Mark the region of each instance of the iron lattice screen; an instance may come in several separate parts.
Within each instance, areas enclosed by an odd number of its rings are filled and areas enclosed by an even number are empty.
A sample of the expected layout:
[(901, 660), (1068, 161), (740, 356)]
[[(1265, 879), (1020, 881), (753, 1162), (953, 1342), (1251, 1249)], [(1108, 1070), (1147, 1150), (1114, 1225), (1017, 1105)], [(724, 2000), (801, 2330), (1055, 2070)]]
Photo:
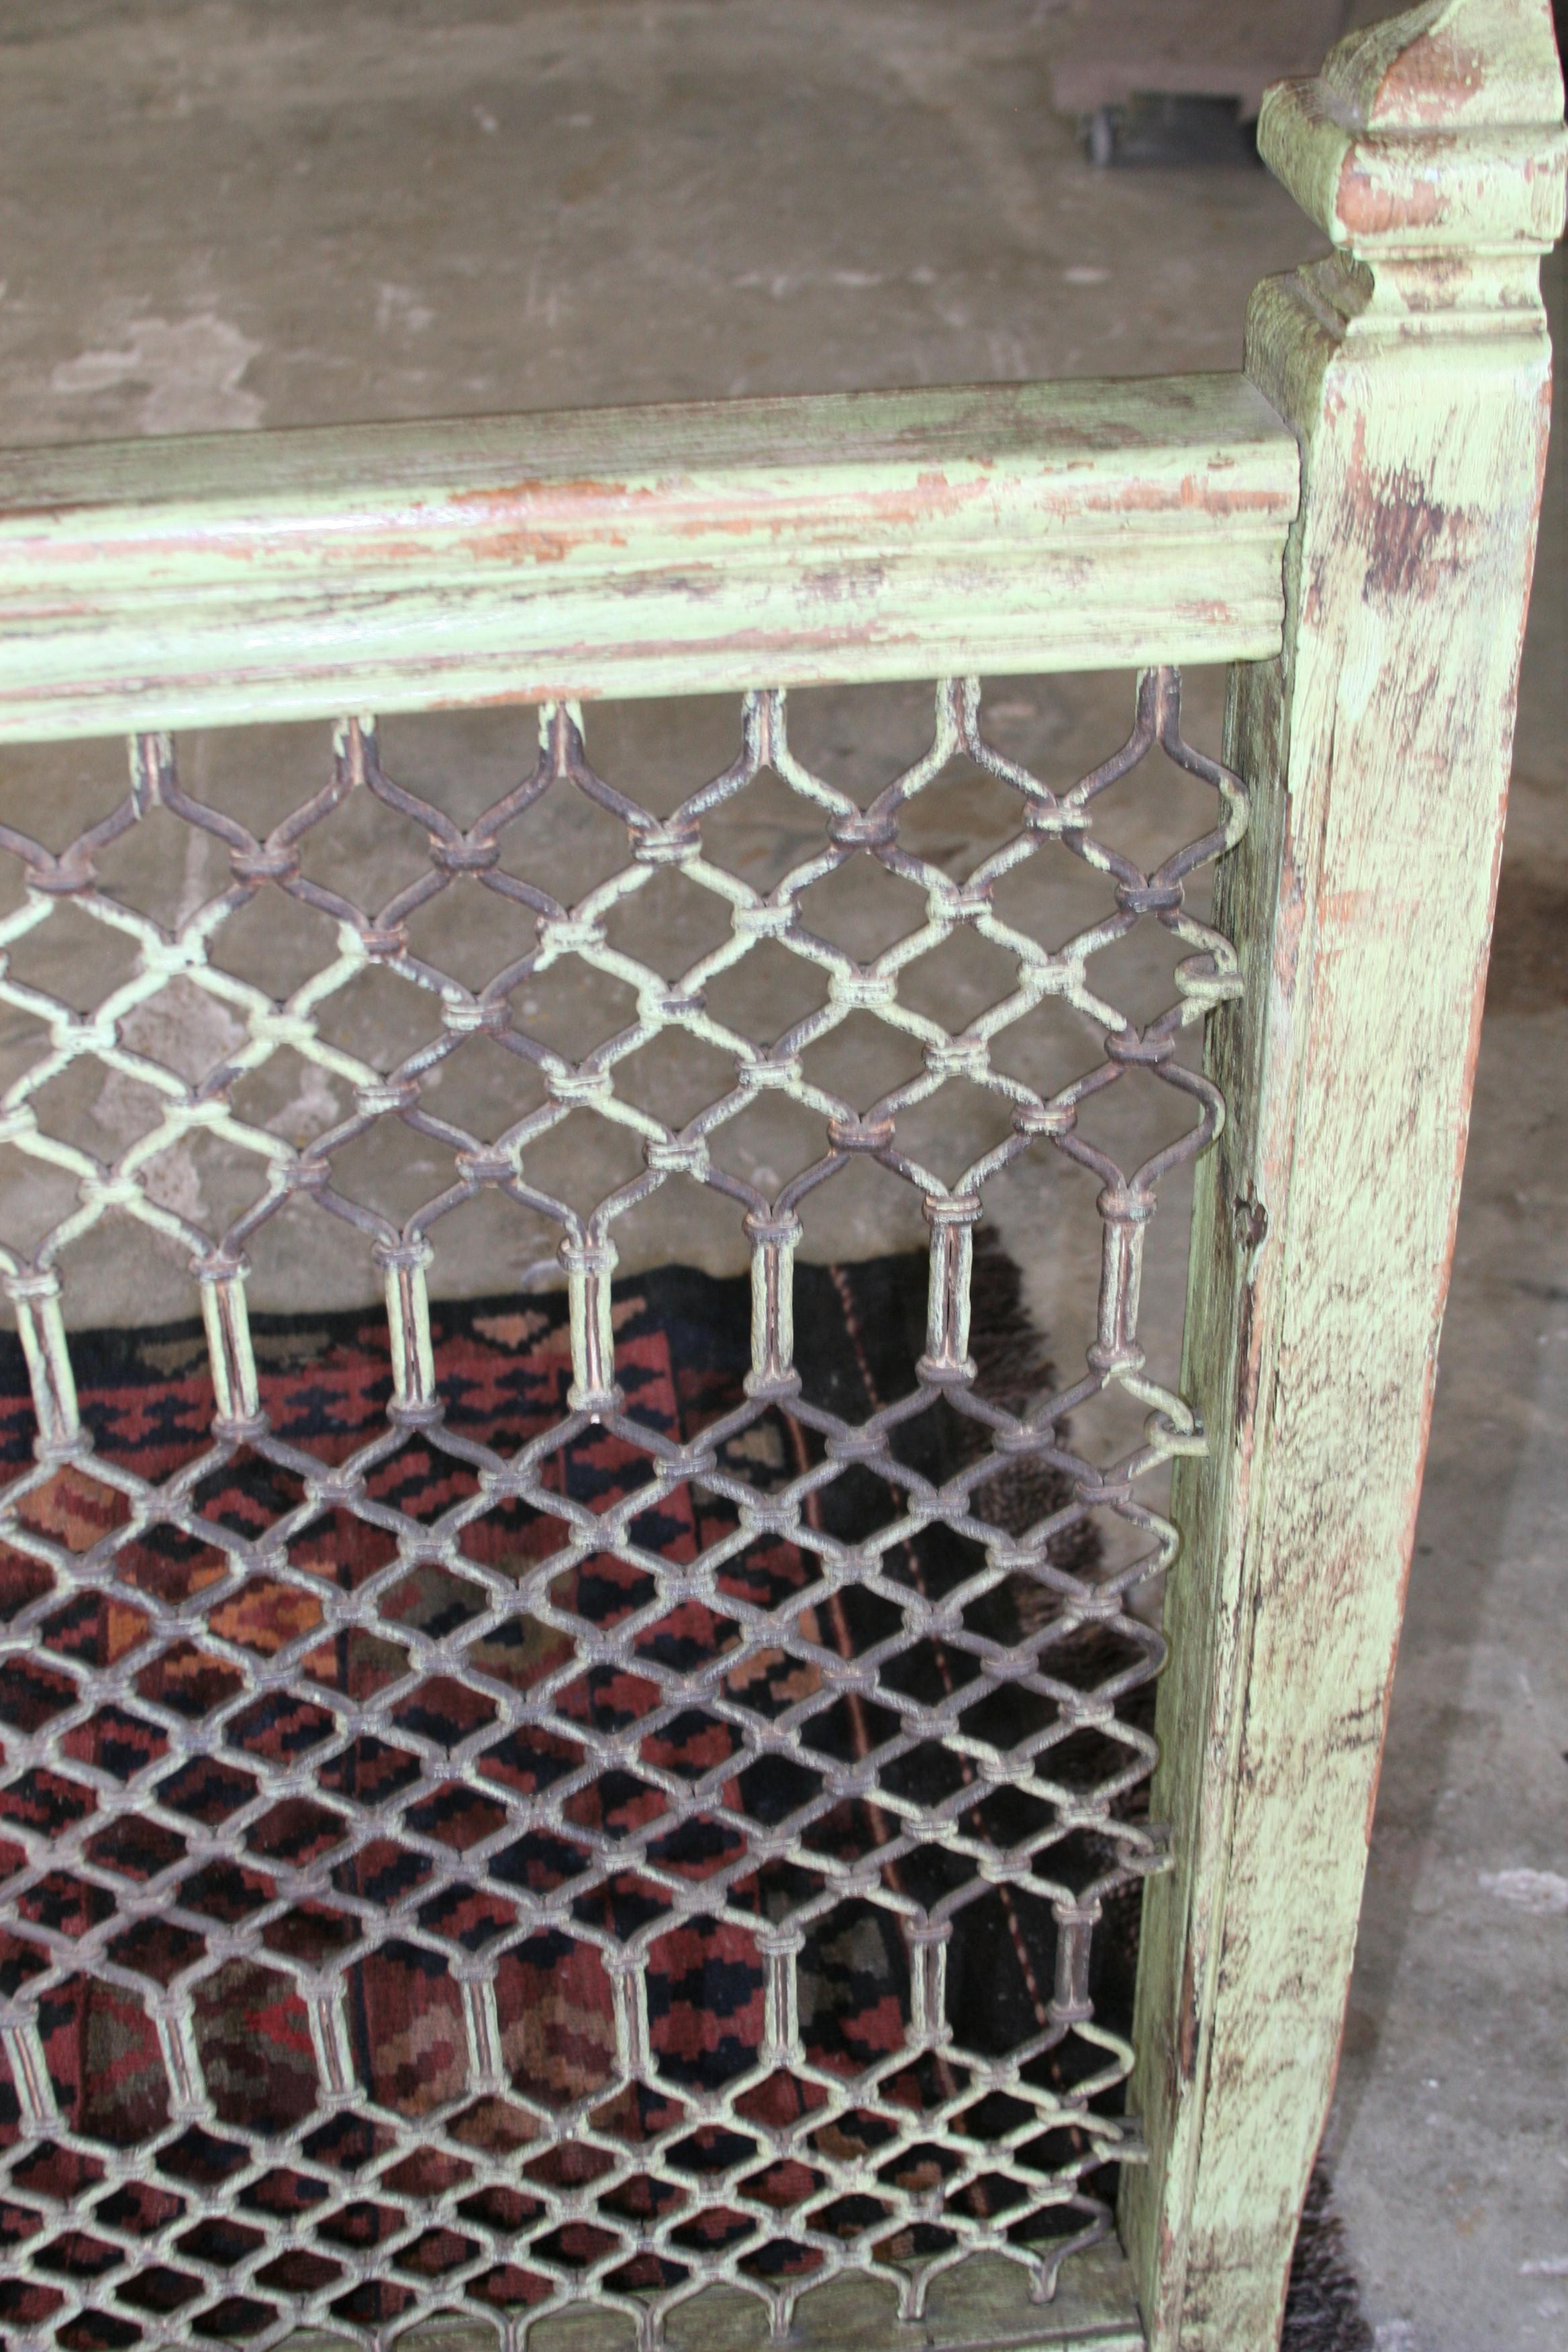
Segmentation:
[[(130, 796), (58, 856), (0, 826), (25, 877), (0, 997), (47, 1040), (5, 1097), (2, 1140), (73, 1180), (77, 1203), (30, 1251), (4, 1258), (37, 1412), (37, 1462), (5, 1490), (4, 1775), (5, 2328), (14, 2344), (93, 2346), (231, 2335), (270, 2343), (308, 2326), (370, 2342), (438, 2311), (490, 2320), (508, 2337), (584, 2298), (633, 2314), (647, 2342), (676, 2305), (719, 2279), (765, 2301), (782, 2328), (801, 2292), (868, 2262), (892, 2263), (910, 2315), (934, 2276), (978, 2249), (1007, 2255), (1047, 2294), (1062, 2258), (1109, 2227), (1095, 2175), (1138, 2150), (1120, 2106), (1131, 2051), (1093, 2014), (1089, 1967), (1102, 1906), (1161, 1859), (1135, 1801), (1155, 1753), (1138, 1706), (1163, 1645), (1127, 1597), (1175, 1548), (1146, 1482), (1201, 1435), (1181, 1398), (1148, 1376), (1137, 1333), (1141, 1256), (1159, 1181), (1219, 1131), (1219, 1096), (1178, 1054), (1182, 1034), (1239, 984), (1231, 945), (1184, 905), (1187, 882), (1240, 837), (1237, 782), (1182, 740), (1175, 674), (1152, 672), (1125, 748), (1059, 795), (988, 744), (973, 681), (939, 686), (930, 749), (863, 807), (791, 755), (781, 694), (747, 697), (736, 763), (661, 820), (594, 773), (574, 710), (546, 711), (534, 772), (466, 831), (384, 773), (370, 721), (340, 726), (330, 780), (264, 838), (182, 790), (166, 738), (134, 739)], [(62, 1254), (110, 1215), (136, 1218), (191, 1253), (216, 1403), (209, 1437), (161, 1485), (117, 1464), (79, 1415), (57, 1273)], [(392, 1366), (384, 1433), (338, 1461), (285, 1441), (263, 1414), (247, 1307), (247, 1244), (299, 1196), (367, 1237), (384, 1276)], [(663, 1438), (616, 1379), (616, 1222), (676, 1177), (744, 1222), (752, 1271), (752, 1367), (742, 1402), (687, 1444)], [(794, 1360), (795, 1258), (807, 1195), (866, 1154), (922, 1197), (931, 1251), (926, 1347), (912, 1390), (858, 1423), (805, 1394)], [(476, 1443), (436, 1386), (426, 1276), (443, 1219), (491, 1187), (557, 1228), (570, 1299), (570, 1381), (511, 1446)], [(1020, 1413), (976, 1392), (969, 1353), (970, 1274), (984, 1185), (1043, 1140), (1096, 1186), (1104, 1237), (1100, 1310), (1082, 1375)], [(185, 920), (164, 927), (103, 887), (96, 862), (153, 806), (223, 845), (233, 880)], [(374, 914), (301, 872), (301, 845), (352, 794), (425, 829), (422, 877)], [(1145, 872), (1095, 832), (1097, 802), (1157, 745), (1217, 797), (1214, 828)], [(630, 857), (571, 906), (507, 865), (529, 810), (549, 794), (582, 794), (625, 826)], [(1046, 1972), (1034, 2031), (985, 2048), (950, 1998), (951, 1957), (986, 1905)], [(1012, 795), (1014, 830), (961, 880), (900, 844), (900, 816), (960, 754)], [(459, 885), (500, 894), (532, 929), (528, 950), (477, 989), (418, 961), (406, 927), (420, 906)], [(338, 953), (280, 1003), (213, 960), (227, 924), (267, 894), (283, 894), (334, 925)], [(768, 770), (800, 801), (818, 845), (766, 891), (705, 855), (703, 824)], [(435, 993), (440, 1036), (387, 1072), (322, 1039), (332, 994), (374, 965)], [(162, 1113), (111, 1165), (47, 1129), (41, 1091), (82, 1056), (157, 1092)], [(636, 991), (636, 1022), (574, 1061), (530, 1033), (517, 1008), (524, 982), (569, 958)], [(672, 980), (611, 940), (613, 911), (672, 866), (722, 911), (722, 942)], [(15, 950), (68, 905), (131, 942), (134, 971), (85, 1013), (16, 972)], [(398, 1225), (337, 1182), (333, 1161), (379, 1121), (400, 1121), (451, 1156), (451, 1182)], [(858, 859), (917, 887), (925, 920), (868, 961), (810, 928), (804, 895)], [(723, 1024), (707, 1003), (715, 977), (770, 940), (825, 978), (825, 1001), (769, 1044)], [(966, 927), (1011, 960), (1011, 986), (956, 1034), (900, 1000), (900, 974)], [(489, 1141), (431, 1108), (431, 1073), (479, 1032), (533, 1077), (537, 1106)], [(770, 1194), (714, 1158), (713, 1139), (767, 1089), (784, 1092), (826, 1130), (814, 1164)], [(353, 1113), (302, 1147), (241, 1115), (235, 1089), (285, 1045), (353, 1089)], [(177, 978), (216, 997), (245, 1040), (195, 1078), (125, 1043), (126, 1018)], [(801, 1056), (856, 1011), (914, 1041), (921, 1071), (864, 1112), (815, 1081)], [(582, 1112), (630, 1133), (641, 1170), (585, 1213), (532, 1181), (539, 1140)], [(960, 1077), (1002, 1105), (1005, 1139), (950, 1183), (906, 1153), (907, 1113)], [(1029, 861), (1067, 855), (1106, 878), (1102, 919), (1051, 944), (998, 911), (998, 885)], [(679, 1124), (616, 1091), (617, 1066), (668, 1028), (721, 1054), (729, 1083)], [(1052, 997), (1086, 1017), (1103, 1046), (1089, 1072), (1048, 1096), (996, 1066), (997, 1039)], [(170, 1150), (215, 1135), (256, 1167), (250, 1206), (215, 1235), (148, 1179)], [(829, 2031), (834, 1964), (868, 1935), (900, 1954), (882, 2054), (860, 2058)], [(1185, 1131), (1128, 1171), (1085, 1134), (1085, 1109), (1129, 1081), (1170, 1090)], [(1141, 1024), (1097, 991), (1112, 950), (1152, 925), (1178, 943), (1176, 1003)], [(1067, 1421), (1117, 1390), (1146, 1411), (1142, 1441), (1108, 1462), (1075, 1451)], [(396, 2066), (351, 2021), (371, 1969), (416, 1986)], [(657, 1538), (660, 1508), (699, 1484), (720, 1537), (681, 1560)], [(458, 1498), (416, 1515), (390, 1475), (414, 1448), (448, 1472)], [(923, 1475), (909, 1433), (938, 1414), (964, 1435), (952, 1475)], [(1036, 1479), (1033, 1522), (1004, 1532), (987, 1490), (1022, 1465)], [(585, 1500), (566, 1467), (605, 1443), (632, 1468)], [(141, 2105), (105, 2105), (95, 2067), (131, 2050)], [(858, 1521), (824, 1505), (858, 1479), (883, 1498)], [(224, 1507), (240, 1466), (273, 1515)]]

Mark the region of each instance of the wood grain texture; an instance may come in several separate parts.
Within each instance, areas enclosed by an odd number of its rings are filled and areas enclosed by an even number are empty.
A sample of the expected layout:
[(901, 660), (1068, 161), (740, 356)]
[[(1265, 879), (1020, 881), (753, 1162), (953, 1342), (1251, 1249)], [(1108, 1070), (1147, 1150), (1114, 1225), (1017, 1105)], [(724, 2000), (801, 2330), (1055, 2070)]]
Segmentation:
[(1243, 376), (741, 401), (722, 405), (285, 433), (16, 453), (0, 460), (0, 740), (392, 710), (475, 701), (703, 691), (942, 674), (1229, 659), (1276, 651), (1282, 622), (1281, 554), (1299, 486), (1295, 440)]
[[(1185, 1381), (1211, 1436), (1207, 1460), (1180, 1465), (1175, 1507), (1184, 1546), (1168, 1601), (1173, 1664), (1162, 1688), (1156, 1811), (1172, 1821), (1176, 1868), (1147, 1891), (1135, 2085), (1152, 2161), (1123, 2186), (1123, 2223), (1154, 2352), (1260, 2352), (1277, 2343), (1295, 2224), (1332, 2086), (1425, 1447), (1462, 1169), (1548, 419), (1549, 348), (1534, 278), (1539, 246), (1562, 222), (1561, 93), (1545, 0), (1447, 0), (1341, 50), (1311, 102), (1263, 112), (1263, 143), (1315, 118), (1337, 151), (1344, 115), (1396, 125), (1410, 144), (1458, 113), (1483, 126), (1489, 76), (1505, 90), (1510, 138), (1534, 139), (1552, 196), (1537, 206), (1538, 243), (1518, 229), (1506, 273), (1452, 268), (1447, 247), (1402, 242), (1395, 270), (1348, 232), (1345, 255), (1258, 289), (1248, 319), (1248, 369), (1303, 438), (1303, 509), (1289, 551), (1283, 656), (1234, 675), (1228, 753), (1253, 792), (1250, 832), (1223, 881), (1221, 921), (1244, 948), (1247, 994), (1217, 1016), (1209, 1062), (1233, 1112), (1199, 1186), (1191, 1270)], [(1447, 133), (1435, 129), (1424, 171), (1444, 190)], [(1292, 182), (1319, 183), (1291, 145)]]

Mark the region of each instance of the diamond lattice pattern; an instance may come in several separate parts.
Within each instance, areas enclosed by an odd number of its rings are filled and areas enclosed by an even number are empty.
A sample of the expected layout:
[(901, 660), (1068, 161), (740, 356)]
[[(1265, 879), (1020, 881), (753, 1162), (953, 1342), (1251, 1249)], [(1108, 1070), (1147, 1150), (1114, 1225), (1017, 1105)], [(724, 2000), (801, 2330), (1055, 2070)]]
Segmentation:
[[(1157, 1183), (1217, 1134), (1223, 1106), (1182, 1042), (1238, 983), (1231, 945), (1184, 903), (1190, 879), (1237, 840), (1245, 812), (1236, 779), (1183, 742), (1175, 675), (1148, 673), (1125, 748), (1058, 793), (990, 746), (974, 682), (943, 682), (926, 752), (862, 806), (792, 754), (782, 694), (746, 697), (735, 763), (660, 819), (595, 772), (575, 709), (546, 709), (532, 772), (467, 830), (384, 772), (372, 721), (340, 725), (326, 782), (264, 838), (183, 790), (168, 738), (134, 739), (129, 796), (60, 855), (0, 827), (26, 887), (4, 929), (0, 999), (47, 1041), (5, 1096), (2, 1141), (75, 1188), (68, 1212), (4, 1257), (38, 1417), (36, 1460), (3, 1496), (9, 1616), (0, 1667), (5, 2092), (0, 2272), (10, 2341), (79, 2347), (229, 2336), (265, 2344), (305, 2325), (370, 2343), (440, 2310), (517, 2331), (584, 2299), (632, 2313), (647, 2341), (685, 2298), (722, 2278), (789, 2316), (795, 2297), (848, 2267), (888, 2263), (912, 2315), (932, 2276), (979, 2248), (1004, 2253), (1046, 2292), (1063, 2257), (1105, 2232), (1104, 2168), (1137, 2152), (1121, 2102), (1131, 2053), (1089, 1998), (1096, 1921), (1161, 1855), (1136, 1801), (1154, 1752), (1136, 1696), (1160, 1666), (1161, 1638), (1128, 1599), (1175, 1550), (1149, 1481), (1201, 1437), (1182, 1398), (1150, 1376), (1137, 1334), (1140, 1265)], [(161, 1486), (97, 1453), (78, 1412), (58, 1269), (95, 1227), (129, 1217), (188, 1254), (205, 1314), (214, 1398), (209, 1438)], [(368, 1243), (385, 1281), (391, 1377), (384, 1434), (343, 1460), (286, 1443), (263, 1414), (247, 1310), (247, 1248), (300, 1200)], [(865, 1159), (921, 1196), (931, 1235), (929, 1330), (911, 1391), (856, 1423), (802, 1391), (791, 1304), (804, 1205)], [(675, 1181), (744, 1228), (752, 1263), (753, 1358), (743, 1402), (689, 1444), (658, 1433), (619, 1373), (613, 1280), (620, 1221)], [(435, 1384), (428, 1286), (447, 1219), (491, 1189), (552, 1227), (570, 1298), (570, 1368), (553, 1406), (495, 1447), (464, 1435)], [(1065, 1154), (1098, 1199), (1103, 1253), (1098, 1324), (1068, 1385), (1015, 1412), (974, 1390), (968, 1282), (986, 1183), (1028, 1152)], [(114, 894), (100, 866), (153, 808), (222, 845), (228, 886), (167, 927)], [(1024, 1941), (1039, 1979), (1034, 2030), (999, 2049), (954, 2020), (953, 1957), (983, 1916)], [(375, 803), (425, 842), (418, 876), (378, 909), (357, 904), (352, 866), (311, 880), (301, 852), (337, 810)], [(911, 804), (960, 759), (1005, 791), (1010, 829), (961, 879), (906, 845)], [(1212, 828), (1146, 872), (1096, 831), (1110, 790), (1158, 791), (1157, 747), (1215, 797)], [(571, 905), (530, 877), (526, 821), (547, 795), (581, 796), (625, 830), (622, 862)], [(479, 985), (424, 962), (409, 942), (419, 909), (457, 888), (507, 901), (519, 951)], [(222, 955), (226, 926), (286, 898), (326, 919), (332, 950), (284, 998), (236, 975)], [(705, 836), (765, 772), (792, 795), (810, 846), (771, 887), (731, 869)], [(375, 970), (425, 992), (433, 1034), (388, 1070), (332, 1040), (333, 1001)], [(712, 903), (718, 943), (673, 976), (626, 949), (616, 914), (671, 870)], [(50, 1127), (51, 1084), (86, 1058), (147, 1092), (148, 1124), (112, 1160)], [(68, 916), (117, 935), (122, 977), (85, 1010), (27, 977), (24, 944)], [(399, 1223), (355, 1193), (350, 1147), (393, 1122), (443, 1158), (442, 1185)], [(846, 871), (896, 879), (913, 912), (891, 945), (858, 957), (813, 924), (814, 887)], [(765, 948), (805, 968), (816, 1004), (768, 1042), (719, 1018), (720, 978)], [(913, 1004), (905, 976), (961, 934), (985, 940), (1009, 978), (992, 1003), (955, 1030)], [(550, 972), (616, 982), (634, 1010), (576, 1058), (530, 1030), (524, 992)], [(489, 1139), (441, 1114), (433, 1078), (478, 1034), (510, 1060), (524, 1113)], [(759, 1184), (723, 1157), (724, 1130), (763, 1097), (784, 1097), (816, 1124), (816, 1154), (787, 1182)], [(617, 1128), (635, 1172), (585, 1210), (537, 1176), (543, 1141), (574, 1116)], [(323, 1074), (350, 1108), (302, 1143), (246, 1116), (244, 1082), (287, 1053)], [(868, 1107), (831, 1090), (809, 1050), (858, 1015), (897, 1038), (915, 1072)], [(914, 1112), (955, 1083), (990, 1097), (1001, 1139), (944, 1179), (908, 1144)], [(174, 1069), (148, 1047), (135, 1011), (176, 982), (221, 1006), (228, 1045), (210, 1067)], [(665, 1120), (620, 1076), (668, 1031), (702, 1044), (722, 1080), (691, 1116)], [(1100, 879), (1097, 919), (1049, 940), (1009, 914), (1008, 878), (1053, 858)], [(253, 1172), (247, 1205), (218, 1232), (152, 1172), (212, 1138)], [(1088, 1068), (1048, 1093), (1005, 1065), (1005, 1036), (1052, 1003), (1078, 1017)], [(1090, 1139), (1101, 1099), (1129, 1087), (1163, 1090), (1179, 1132), (1135, 1166)], [(1174, 942), (1173, 1004), (1141, 1020), (1105, 994), (1119, 948), (1158, 926)], [(915, 1468), (908, 1433), (924, 1414), (957, 1416), (961, 1468), (939, 1483)], [(1068, 1430), (1114, 1395), (1140, 1409), (1138, 1441), (1097, 1460)], [(986, 1483), (1023, 1466), (1042, 1514), (1004, 1533)], [(845, 2025), (866, 1953), (892, 1990), (878, 2032)], [(447, 1479), (437, 1508), (413, 1509), (396, 1473), (414, 1448)], [(680, 1551), (670, 1517), (700, 1488), (711, 1542)], [(835, 1484), (856, 1481), (875, 1505), (827, 1508)]]

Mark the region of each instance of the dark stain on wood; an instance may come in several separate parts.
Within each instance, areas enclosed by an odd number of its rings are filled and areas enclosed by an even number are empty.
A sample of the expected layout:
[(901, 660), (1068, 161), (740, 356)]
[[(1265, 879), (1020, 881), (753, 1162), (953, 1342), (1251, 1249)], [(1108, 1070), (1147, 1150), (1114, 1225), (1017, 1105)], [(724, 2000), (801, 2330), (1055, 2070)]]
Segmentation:
[(1363, 596), (1405, 597), (1421, 592), (1423, 578), (1434, 567), (1436, 544), (1443, 538), (1449, 519), (1444, 508), (1422, 497), (1416, 480), (1401, 473), (1394, 478), (1372, 511), (1369, 558)]
[(1181, 2080), (1190, 2084), (1195, 2078), (1198, 2045), (1201, 2031), (1194, 1972), (1194, 1947), (1190, 1937), (1185, 1946), (1179, 2006), (1176, 2053)]
[(1252, 1261), (1267, 1236), (1269, 1223), (1264, 1204), (1246, 1196), (1237, 1195), (1233, 1202), (1237, 1235), (1242, 1248), (1249, 1255), (1239, 1289), (1236, 1374), (1236, 1427), (1239, 1432), (1249, 1428), (1256, 1407), (1258, 1363), (1252, 1338), (1256, 1293), (1255, 1272)]

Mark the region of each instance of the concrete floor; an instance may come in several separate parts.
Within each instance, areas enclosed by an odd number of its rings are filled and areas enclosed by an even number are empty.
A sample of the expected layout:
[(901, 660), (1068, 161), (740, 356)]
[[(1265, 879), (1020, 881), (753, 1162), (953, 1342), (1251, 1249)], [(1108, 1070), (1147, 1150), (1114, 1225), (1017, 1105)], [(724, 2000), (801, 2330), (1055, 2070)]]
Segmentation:
[[(0, 437), (10, 442), (847, 386), (1236, 365), (1247, 289), (1315, 247), (1288, 198), (1248, 169), (1092, 174), (1046, 100), (1056, 9), (1013, 0), (6, 0), (0, 21)], [(1564, 464), (1553, 463), (1521, 714), (1516, 793), (1442, 1385), (1332, 2140), (1341, 2202), (1384, 2352), (1540, 2352), (1568, 2340), (1568, 1660), (1560, 1638), (1568, 1354), (1568, 820), (1563, 796)], [(1086, 1305), (1079, 1210), (1050, 1168), (1019, 1175), (997, 1218), (1034, 1264), (1034, 1305), (1057, 1335), (1081, 1330)], [(1075, 678), (1002, 687), (1024, 755), (1072, 773), (1120, 740), (1129, 682)], [(702, 767), (720, 720), (701, 710), (605, 714), (594, 744), (660, 792)], [(388, 730), (389, 751), (416, 781), (459, 772), (475, 792), (521, 760), (513, 723), (489, 717)], [(4, 756), (4, 790), (70, 828), (113, 786), (113, 768), (86, 752)], [(903, 694), (820, 707), (816, 740), (869, 774), (919, 728), (918, 701)], [(189, 751), (201, 788), (258, 799), (321, 752), (278, 737), (244, 748), (213, 738)], [(365, 1273), (303, 1240), (258, 1274), (274, 1302), (362, 1292)], [(85, 1256), (72, 1291), (106, 1313), (171, 1312), (163, 1272)], [(471, 1288), (519, 1278), (540, 1241), (514, 1229), (455, 1244), (448, 1278)], [(735, 1242), (691, 1208), (651, 1222), (637, 1250), (731, 1263)], [(905, 1227), (867, 1201), (816, 1233), (820, 1248), (887, 1246)], [(1158, 1340), (1173, 1349), (1181, 1254), (1168, 1245), (1147, 1311)], [(200, 863), (162, 872), (152, 843), (141, 881), (178, 899), (206, 887)], [(1216, 740), (1220, 682), (1191, 680), (1194, 740)], [(70, 1112), (114, 1134), (135, 1109), (102, 1090)], [(308, 1127), (330, 1113), (297, 1097), (258, 1110)], [(1562, 319), (1563, 255), (1546, 273)], [(27, 1189), (5, 1169), (8, 1211)]]

